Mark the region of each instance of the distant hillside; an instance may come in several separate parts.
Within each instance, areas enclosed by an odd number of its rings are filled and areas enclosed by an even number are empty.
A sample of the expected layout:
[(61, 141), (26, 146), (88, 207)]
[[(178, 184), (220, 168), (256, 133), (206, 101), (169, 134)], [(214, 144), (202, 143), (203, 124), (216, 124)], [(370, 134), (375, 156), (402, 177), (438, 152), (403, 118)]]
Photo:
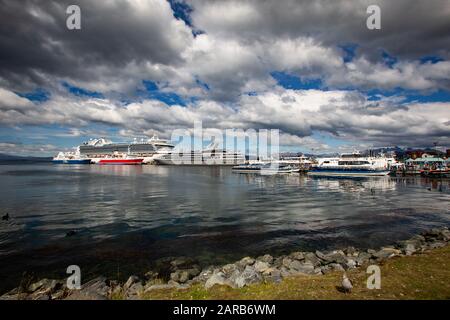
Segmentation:
[(52, 157), (38, 157), (22, 156), (12, 155), (0, 153), (0, 162), (47, 162), (51, 161)]

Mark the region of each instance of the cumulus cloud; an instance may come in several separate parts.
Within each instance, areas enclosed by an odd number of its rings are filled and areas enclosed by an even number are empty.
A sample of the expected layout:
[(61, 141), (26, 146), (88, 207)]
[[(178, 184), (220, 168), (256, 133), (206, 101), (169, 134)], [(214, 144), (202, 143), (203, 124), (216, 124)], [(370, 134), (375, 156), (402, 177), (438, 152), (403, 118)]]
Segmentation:
[[(203, 128), (236, 129), (252, 128), (257, 129), (280, 129), (288, 145), (294, 141), (308, 144), (312, 141), (301, 140), (312, 135), (314, 131), (327, 133), (342, 139), (368, 141), (380, 144), (399, 144), (412, 145), (432, 139), (444, 140), (450, 136), (450, 103), (405, 103), (398, 107), (389, 99), (374, 102), (369, 100), (359, 92), (353, 91), (289, 90), (279, 89), (278, 91), (265, 93), (258, 96), (241, 96), (238, 109), (212, 101), (204, 101), (184, 107), (180, 106), (168, 106), (158, 100), (148, 100), (132, 103), (125, 106), (106, 99), (81, 99), (76, 100), (59, 97), (38, 105), (31, 104), (19, 111), (5, 103), (0, 105), (0, 123), (5, 125), (18, 124), (38, 125), (61, 124), (71, 127), (83, 127), (87, 129), (94, 124), (100, 123), (124, 129), (123, 133), (142, 135), (154, 131), (169, 137), (173, 129), (192, 128), (195, 121), (203, 121)], [(10, 97), (15, 94), (3, 89), (0, 93), (0, 100), (3, 96)]]
[[(450, 90), (449, 20), (450, 4), (445, 0), (428, 1), (342, 0), (221, 1), (191, 0), (185, 1), (191, 8), (189, 23), (175, 17), (170, 3), (164, 0), (137, 0), (77, 1), (82, 11), (82, 30), (67, 31), (65, 9), (72, 1), (40, 0), (0, 0), (2, 28), (0, 34), (0, 126), (64, 126), (71, 137), (95, 133), (92, 125), (101, 124), (114, 128), (124, 137), (157, 133), (170, 137), (170, 130), (182, 127), (191, 127), (194, 121), (202, 120), (205, 128), (272, 128), (281, 130), (284, 143), (311, 145), (324, 151), (331, 146), (312, 138), (315, 132), (323, 132), (339, 139), (370, 144), (429, 144), (432, 139), (449, 140), (449, 103), (406, 103), (399, 97), (386, 97), (381, 94), (378, 101), (369, 100), (368, 90), (394, 90), (400, 88), (425, 93)], [(276, 71), (306, 79), (320, 79), (316, 90), (294, 90), (283, 88), (272, 75)], [(186, 105), (170, 105), (145, 94), (144, 80), (156, 83), (158, 92), (178, 94)], [(366, 28), (366, 9), (369, 4), (378, 4), (382, 11), (382, 30), (371, 31)], [(36, 104), (17, 93), (31, 92), (40, 87), (50, 92), (49, 100)], [(70, 93), (64, 83), (99, 93), (102, 99), (79, 96)], [(349, 58), (343, 47), (354, 44), (354, 51)], [(388, 64), (380, 58), (383, 52), (393, 59)], [(431, 55), (431, 63), (419, 59)]]

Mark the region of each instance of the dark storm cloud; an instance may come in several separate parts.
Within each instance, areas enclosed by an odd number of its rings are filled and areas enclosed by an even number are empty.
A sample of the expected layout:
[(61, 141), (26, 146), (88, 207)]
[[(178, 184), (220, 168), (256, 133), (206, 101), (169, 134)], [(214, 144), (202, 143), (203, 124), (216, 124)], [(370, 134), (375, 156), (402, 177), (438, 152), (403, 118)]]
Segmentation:
[[(432, 53), (448, 58), (448, 49), (450, 45), (450, 2), (446, 0), (414, 1), (406, 0), (358, 0), (354, 1), (344, 0), (286, 0), (274, 1), (266, 0), (226, 1), (192, 0), (192, 4), (195, 9), (192, 14), (194, 25), (211, 33), (240, 38), (244, 41), (253, 41), (275, 37), (288, 38), (296, 38), (300, 36), (310, 36), (320, 41), (326, 45), (334, 45), (357, 44), (360, 52), (372, 57), (379, 57), (381, 48), (392, 55), (403, 58), (416, 59)], [(381, 10), (381, 30), (369, 30), (366, 26), (366, 20), (368, 16), (366, 10), (369, 5), (378, 5)]]
[[(0, 20), (2, 25), (0, 33), (0, 70), (1, 76), (8, 86), (17, 89), (39, 85), (49, 85), (48, 78), (53, 76), (84, 80), (92, 80), (99, 79), (125, 67), (130, 63), (141, 65), (145, 63), (169, 65), (176, 65), (182, 62), (181, 52), (191, 39), (191, 35), (182, 22), (173, 18), (170, 6), (167, 2), (142, 1), (133, 3), (122, 0), (118, 1), (90, 1), (86, 0), (72, 1), (25, 0), (21, 1), (9, 0), (1, 0)], [(66, 9), (71, 3), (81, 6), (82, 30), (67, 30), (66, 25)]]

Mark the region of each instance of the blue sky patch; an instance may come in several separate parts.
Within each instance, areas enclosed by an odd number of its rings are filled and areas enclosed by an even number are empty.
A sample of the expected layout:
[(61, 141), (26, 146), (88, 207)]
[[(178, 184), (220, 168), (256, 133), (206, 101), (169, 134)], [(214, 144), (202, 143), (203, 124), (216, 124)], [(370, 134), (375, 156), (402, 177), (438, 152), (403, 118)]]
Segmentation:
[(398, 59), (395, 57), (391, 55), (387, 52), (383, 50), (382, 53), (382, 58), (385, 64), (391, 68), (398, 62)]
[(377, 89), (371, 90), (366, 92), (369, 101), (377, 101), (381, 100), (382, 96), (387, 97), (401, 96), (404, 97), (403, 103), (420, 102), (420, 103), (437, 102), (450, 102), (450, 91), (444, 90), (440, 90), (429, 92), (422, 92), (415, 90), (407, 90), (400, 88), (396, 88), (393, 90), (381, 90)]
[(43, 102), (48, 101), (51, 95), (50, 92), (47, 91), (41, 88), (38, 88), (34, 90), (34, 91), (26, 93), (20, 93), (16, 92), (17, 95), (21, 97), (25, 98), (33, 102)]
[(343, 58), (345, 63), (351, 62), (354, 58), (356, 55), (356, 51), (358, 47), (358, 45), (354, 43), (347, 43), (349, 44), (340, 45), (339, 48), (341, 48), (344, 52), (344, 56)]
[(434, 64), (445, 60), (438, 56), (425, 56), (421, 58), (420, 61), (422, 64), (429, 63)]
[(192, 9), (186, 2), (179, 0), (168, 0), (172, 9), (174, 17), (177, 19), (184, 21), (188, 26), (192, 27), (192, 21), (190, 15), (192, 11)]
[(103, 94), (95, 91), (92, 91), (85, 89), (79, 87), (73, 86), (66, 82), (65, 81), (62, 85), (71, 93), (77, 96), (82, 96), (96, 98), (102, 99), (104, 96)]
[(144, 90), (138, 90), (137, 95), (142, 98), (155, 99), (161, 101), (171, 106), (173, 105), (177, 105), (186, 106), (187, 101), (194, 101), (195, 98), (188, 99), (186, 100), (177, 94), (172, 92), (161, 91), (156, 83), (148, 80), (141, 81), (146, 89)]
[(300, 90), (303, 89), (320, 89), (322, 86), (322, 79), (301, 79), (300, 77), (296, 76), (283, 72), (277, 71), (273, 71), (275, 72), (271, 72), (271, 76), (276, 80), (279, 85), (286, 89)]

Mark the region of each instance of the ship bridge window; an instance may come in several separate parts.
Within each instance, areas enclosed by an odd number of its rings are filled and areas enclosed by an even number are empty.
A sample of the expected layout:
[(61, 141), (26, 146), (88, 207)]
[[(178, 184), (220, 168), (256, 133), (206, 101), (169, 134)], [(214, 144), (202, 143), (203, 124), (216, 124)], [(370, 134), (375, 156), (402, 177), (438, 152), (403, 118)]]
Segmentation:
[(365, 165), (370, 163), (367, 161), (339, 161), (338, 164), (341, 165)]

